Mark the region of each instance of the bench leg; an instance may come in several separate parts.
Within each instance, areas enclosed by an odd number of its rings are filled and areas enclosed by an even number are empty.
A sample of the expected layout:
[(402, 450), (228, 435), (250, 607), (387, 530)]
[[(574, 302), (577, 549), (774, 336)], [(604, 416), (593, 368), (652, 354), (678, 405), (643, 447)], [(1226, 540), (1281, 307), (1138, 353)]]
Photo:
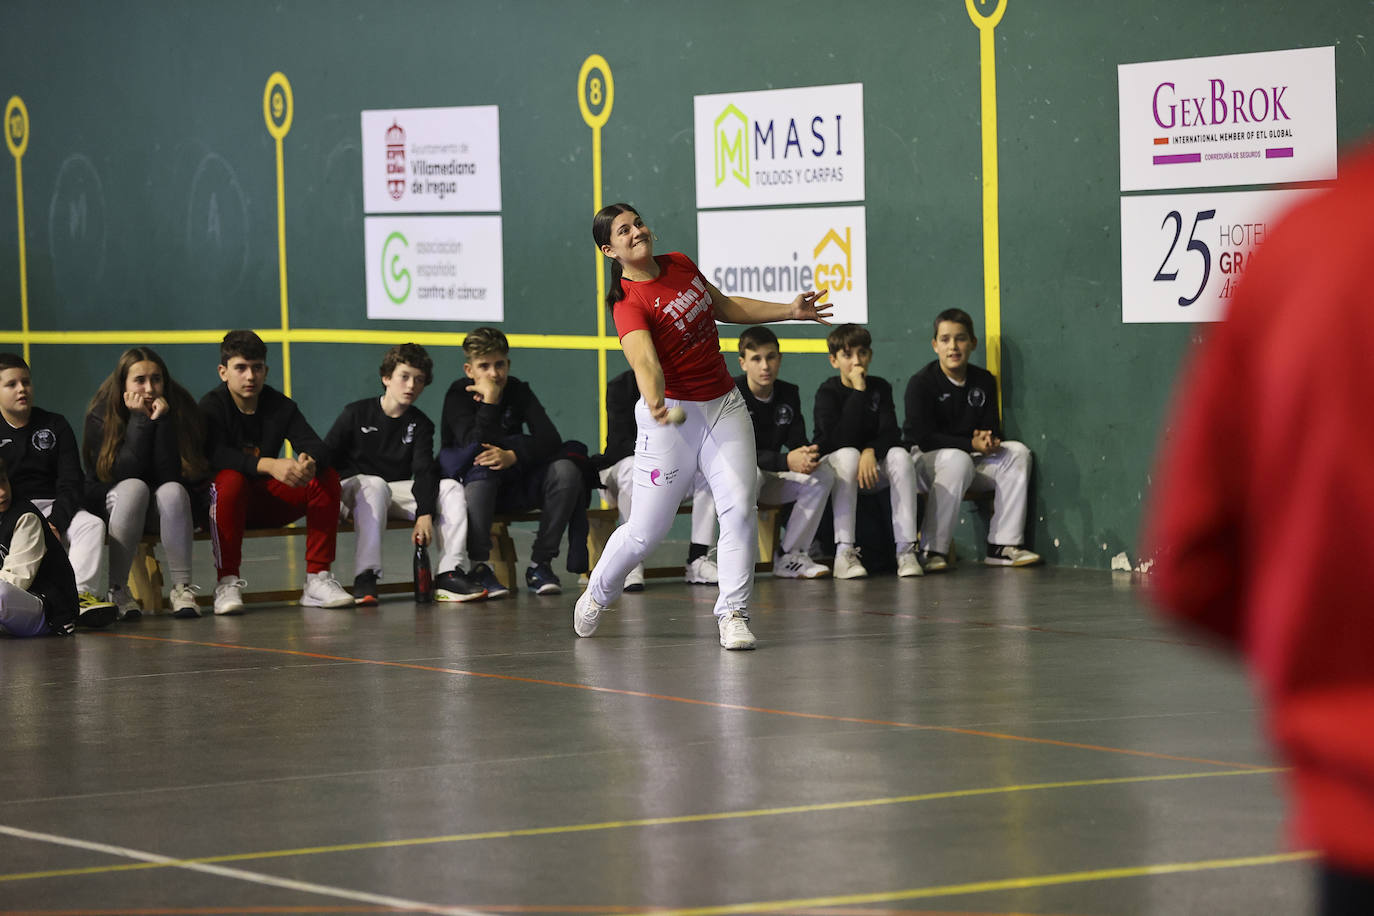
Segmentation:
[(780, 509), (776, 507), (759, 507), (757, 515), (758, 562), (772, 564), (775, 552), (780, 539), (781, 516)]
[(589, 552), (590, 568), (594, 569), (607, 543), (617, 524), (617, 518), (600, 516), (589, 516), (588, 546)]
[(513, 592), (518, 590), (516, 571), (516, 555), (513, 541), (510, 536), (508, 522), (495, 522), (491, 530), (491, 554), (489, 563), (497, 579)]
[(128, 586), (131, 593), (147, 613), (160, 613), (162, 606), (163, 576), (153, 546), (149, 544), (140, 542), (136, 551), (129, 577)]

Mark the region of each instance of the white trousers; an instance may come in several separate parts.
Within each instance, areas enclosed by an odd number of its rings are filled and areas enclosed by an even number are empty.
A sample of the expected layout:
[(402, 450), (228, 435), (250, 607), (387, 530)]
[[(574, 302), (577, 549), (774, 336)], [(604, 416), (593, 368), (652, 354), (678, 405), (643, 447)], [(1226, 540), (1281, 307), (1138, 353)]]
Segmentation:
[(192, 549), (194, 529), (190, 497), (184, 486), (174, 480), (161, 484), (153, 493), (145, 481), (134, 477), (117, 482), (106, 494), (105, 504), (108, 521), (109, 549), (109, 580), (112, 587), (126, 584), (141, 537), (154, 520), (167, 557), (172, 585), (188, 585), (191, 581)]
[[(79, 592), (95, 593), (101, 555), (105, 543), (106, 529), (103, 519), (81, 508), (75, 513), (65, 533), (69, 559), (73, 568)], [(30, 500), (45, 517), (50, 516), (54, 500), (45, 498)]]
[(43, 612), (42, 601), (35, 595), (7, 581), (0, 580), (0, 631), (18, 637), (28, 637), (42, 634), (47, 627)]
[(921, 541), (921, 549), (947, 554), (958, 518), (960, 505), (966, 493), (993, 494), (994, 506), (988, 536), (990, 543), (1001, 545), (1019, 545), (1023, 543), (1027, 505), (1028, 483), (1032, 460), (1030, 449), (1018, 441), (1004, 441), (999, 449), (989, 455), (971, 454), (955, 448), (939, 449), (926, 454), (913, 447), (911, 454), (920, 491), (928, 495)]
[[(600, 477), (608, 502), (619, 510), (619, 522), (624, 525), (628, 519), (633, 499), (634, 456), (630, 455), (600, 472)], [(714, 500), (704, 475), (699, 470), (694, 480), (692, 496), (691, 531), (691, 542), (710, 546), (715, 540), (716, 509)]]
[[(413, 480), (389, 482), (376, 475), (353, 475), (341, 481), (340, 518), (352, 517), (356, 534), (354, 575), (370, 569), (380, 577), (382, 572), (381, 539), (388, 518), (414, 520), (417, 516), (417, 505), (413, 493)], [(447, 478), (440, 481), (435, 525), (441, 552), (436, 573), (468, 568), (466, 551), (468, 524), (466, 501), (462, 483)]]
[[(911, 459), (905, 449), (895, 445), (878, 458), (878, 482), (871, 492), (889, 489), (894, 536), (898, 550), (917, 541), (917, 482)], [(855, 518), (859, 488), (857, 476), (861, 452), (856, 448), (842, 448), (825, 456), (823, 461), (833, 472), (835, 479), (832, 494), (835, 539), (837, 544), (853, 544), (855, 540)]]
[(633, 478), (633, 509), (626, 524), (616, 528), (590, 576), (589, 590), (596, 603), (607, 606), (622, 594), (625, 576), (660, 542), (670, 528), (678, 507), (689, 492), (699, 470), (704, 475), (717, 507), (720, 530), (718, 557), (720, 594), (713, 612), (720, 618), (747, 607), (751, 595), (756, 548), (755, 447), (752, 424), (742, 396), (734, 389), (719, 398), (704, 402), (667, 400), (667, 406), (682, 406), (687, 420), (679, 426), (656, 424), (642, 399), (634, 407), (638, 430)]
[(815, 538), (825, 507), (835, 483), (835, 476), (830, 465), (822, 462), (810, 474), (788, 471), (766, 471), (759, 468), (756, 473), (756, 502), (771, 505), (795, 503), (779, 545), (782, 553), (806, 552)]

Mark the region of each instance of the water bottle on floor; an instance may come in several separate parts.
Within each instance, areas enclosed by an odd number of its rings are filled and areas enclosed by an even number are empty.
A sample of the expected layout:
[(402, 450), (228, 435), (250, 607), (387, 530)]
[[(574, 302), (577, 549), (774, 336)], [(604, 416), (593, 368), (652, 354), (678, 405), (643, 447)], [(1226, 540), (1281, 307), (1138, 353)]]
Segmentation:
[(414, 599), (417, 604), (430, 604), (435, 602), (435, 586), (428, 553), (425, 545), (417, 544), (415, 552), (413, 566), (414, 580)]

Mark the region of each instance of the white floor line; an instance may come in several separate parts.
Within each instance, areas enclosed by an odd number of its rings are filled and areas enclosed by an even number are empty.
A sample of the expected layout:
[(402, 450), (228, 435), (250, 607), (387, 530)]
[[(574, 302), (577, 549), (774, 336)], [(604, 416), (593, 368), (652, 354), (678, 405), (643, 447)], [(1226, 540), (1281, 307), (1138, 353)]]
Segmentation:
[(95, 852), (279, 888), (395, 908), (401, 910), (438, 914), (442, 916), (487, 916), (478, 911), (454, 907), (449, 907), (284, 878), (256, 872), (210, 864), (189, 862), (138, 850), (0, 825), (0, 834)]

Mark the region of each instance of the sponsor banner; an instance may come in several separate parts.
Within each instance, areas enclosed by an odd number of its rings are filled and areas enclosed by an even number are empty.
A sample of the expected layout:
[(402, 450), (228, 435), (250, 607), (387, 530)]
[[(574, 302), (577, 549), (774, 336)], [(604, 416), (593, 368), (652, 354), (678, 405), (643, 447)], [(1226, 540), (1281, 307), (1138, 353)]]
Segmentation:
[(1121, 191), (1279, 183), (1336, 178), (1337, 140), (1334, 47), (1324, 47), (1121, 65), (1118, 69)]
[(498, 109), (496, 105), (466, 107), (361, 111), (361, 142), (365, 213), (426, 212), (493, 212), (501, 210)]
[(1123, 197), (1121, 201), (1122, 281), (1122, 319), (1124, 323), (1196, 322), (1221, 320), (1256, 247), (1262, 244), (1279, 216), (1311, 191), (1305, 189)]
[(498, 322), (503, 320), (502, 220), (500, 216), (371, 216), (365, 218), (367, 318)]
[(865, 198), (863, 92), (862, 83), (696, 96), (694, 110), (697, 208), (748, 207), (765, 205), (860, 201)]
[(825, 300), (834, 306), (833, 323), (868, 321), (865, 215), (864, 206), (751, 211), (707, 211), (698, 213), (698, 266), (709, 281), (727, 295), (786, 302), (805, 291), (822, 290), (830, 293)]

